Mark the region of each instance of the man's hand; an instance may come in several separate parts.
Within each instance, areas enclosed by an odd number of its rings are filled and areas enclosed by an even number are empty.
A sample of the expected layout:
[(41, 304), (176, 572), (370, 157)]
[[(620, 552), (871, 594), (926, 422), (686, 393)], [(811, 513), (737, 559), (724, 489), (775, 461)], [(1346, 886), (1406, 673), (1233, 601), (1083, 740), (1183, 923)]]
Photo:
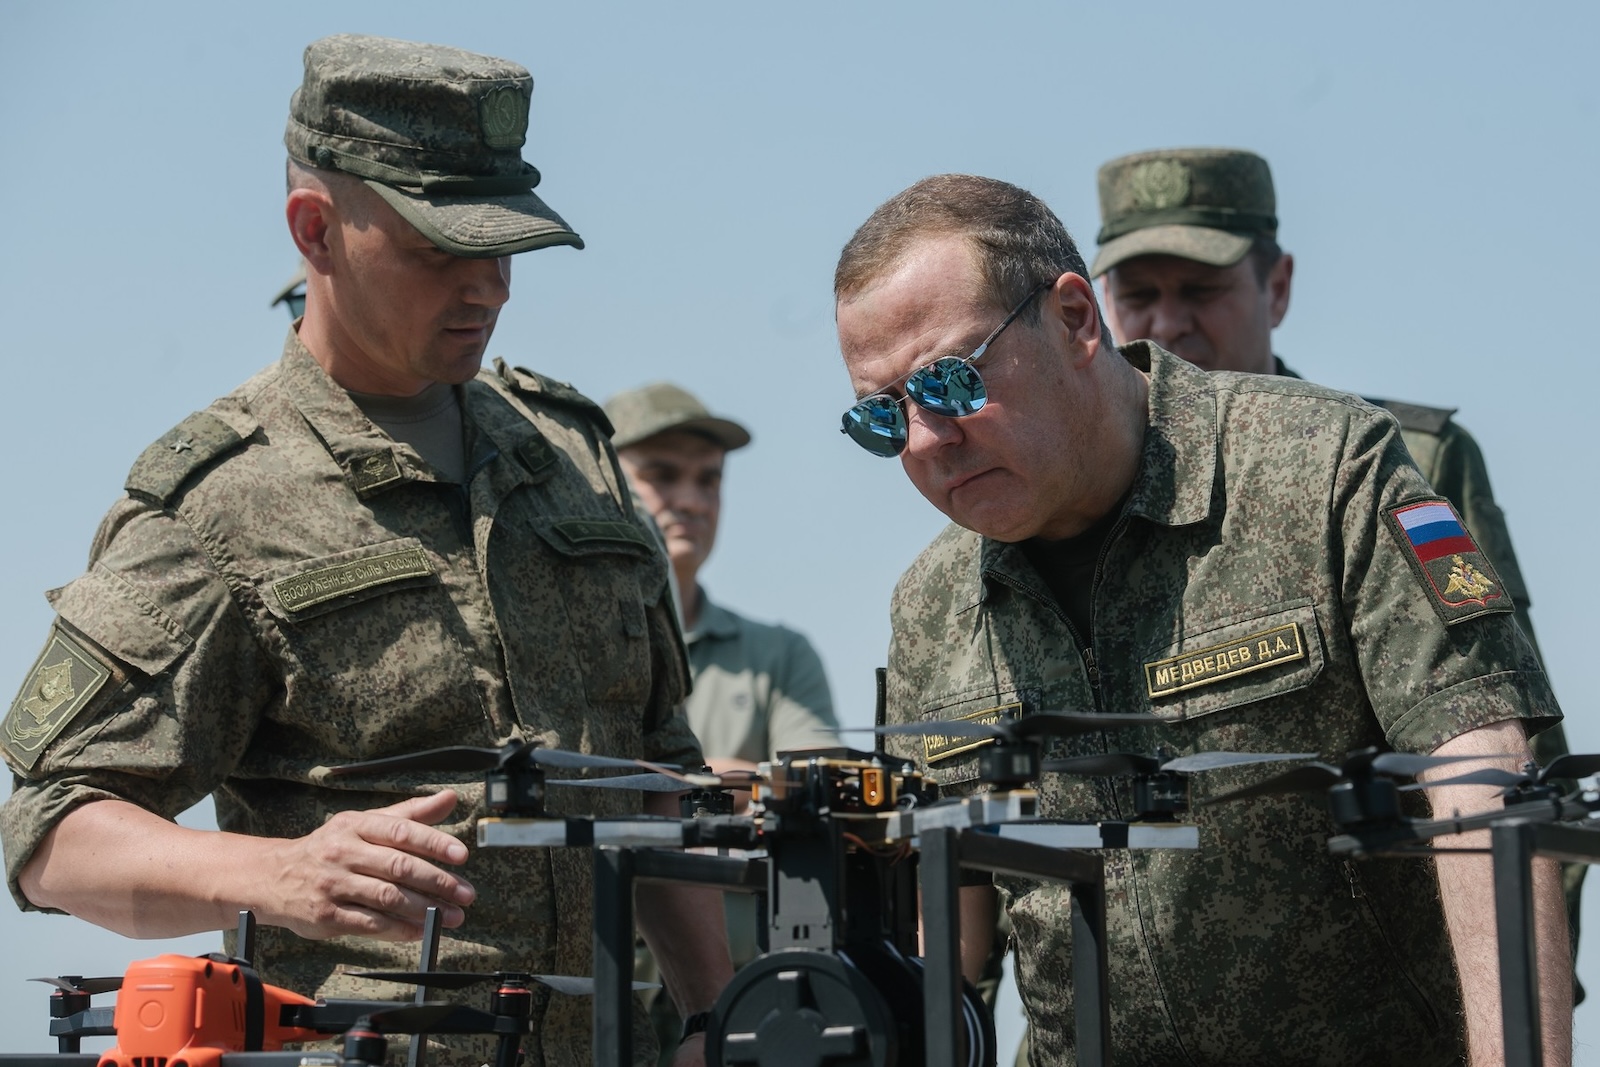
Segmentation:
[(391, 940), (418, 939), (427, 906), (439, 904), (446, 926), (459, 926), (475, 892), (463, 879), (435, 865), (464, 862), (466, 846), (431, 825), (449, 816), (459, 798), (446, 791), (369, 811), (340, 813), (309, 835), (296, 839), (266, 838), (182, 827), (138, 806), (117, 799), (92, 802), (70, 811), (50, 832), (19, 875), (20, 886), (33, 904), (65, 911), (129, 937), (162, 938), (233, 927), (239, 910), (252, 909), (263, 924), (283, 926), (311, 939), (353, 934)]
[(680, 1044), (673, 1055), (672, 1067), (704, 1067), (705, 1059), (705, 1033), (690, 1036)]
[(476, 892), (465, 880), (433, 864), (462, 864), (469, 854), (464, 844), (432, 826), (447, 817), (457, 804), (456, 793), (445, 791), (365, 812), (340, 812), (306, 837), (279, 842), (283, 867), (271, 905), (262, 907), (261, 920), (289, 928), (304, 938), (320, 939), (349, 934), (394, 941), (419, 939), (427, 908), (438, 906), (445, 927), (458, 927), (465, 919), (464, 907), (472, 902)]

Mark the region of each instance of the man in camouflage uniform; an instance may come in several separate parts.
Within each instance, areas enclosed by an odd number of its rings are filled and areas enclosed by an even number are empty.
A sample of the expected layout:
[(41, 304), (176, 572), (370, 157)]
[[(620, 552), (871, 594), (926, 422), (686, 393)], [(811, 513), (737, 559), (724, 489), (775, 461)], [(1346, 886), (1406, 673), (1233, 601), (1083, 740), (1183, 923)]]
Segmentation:
[[(1, 814), (9, 884), (21, 907), (68, 911), (131, 936), (158, 937), (230, 927), (244, 907), (263, 922), (257, 957), (266, 980), (311, 995), (404, 997), (403, 987), (352, 979), (337, 968), (412, 967), (425, 908), (440, 906), (446, 927), (439, 968), (585, 975), (592, 971), (590, 851), (468, 848), (484, 805), (482, 775), (395, 771), (329, 779), (327, 767), (450, 745), (498, 746), (520, 739), (578, 751), (698, 764), (699, 750), (677, 710), (688, 682), (662, 555), (634, 512), (599, 409), (567, 386), (501, 363), (479, 368), (508, 287), (511, 254), (582, 240), (532, 192), (539, 173), (521, 159), (533, 82), (522, 66), (450, 48), (341, 35), (314, 42), (305, 53), (305, 81), (290, 103), (288, 226), (309, 268), (305, 310), (279, 361), (164, 436), (141, 455), (92, 546), (90, 571), (50, 596), (58, 614), (45, 649), (0, 729), (0, 746), (17, 782)], [(707, 1009), (730, 972), (722, 936), (701, 890), (641, 896), (640, 913), (684, 1012)], [(530, 1064), (589, 1064), (591, 1000), (553, 996), (537, 993)], [(552, 811), (604, 814), (638, 811), (638, 793), (550, 788)], [(210, 793), (221, 832), (188, 831), (169, 820)], [(481, 1064), (492, 1040), (455, 1045), (435, 1061)], [(651, 1040), (638, 1013), (639, 1063), (651, 1062)], [(657, 794), (647, 808), (675, 815), (675, 799)], [(679, 1051), (697, 1060), (698, 1038)]]
[[(1124, 339), (1146, 338), (1206, 369), (1296, 376), (1272, 350), (1271, 336), (1289, 307), (1294, 260), (1278, 246), (1275, 192), (1268, 162), (1254, 153), (1236, 149), (1182, 148), (1139, 152), (1114, 159), (1099, 169), (1098, 187), (1101, 216), (1100, 247), (1090, 272), (1102, 281), (1107, 318), (1115, 336)], [(1500, 575), (1525, 634), (1534, 642), (1529, 610), (1531, 603), (1502, 510), (1495, 502), (1482, 449), (1468, 431), (1453, 420), (1453, 410), (1369, 397), (1397, 419), (1406, 448), (1428, 482), (1451, 502)], [(1589, 866), (1572, 862), (1563, 868), (1574, 955), (1577, 947), (1582, 881)], [(1533, 751), (1542, 764), (1568, 752), (1563, 728), (1558, 724), (1533, 738)]]
[[(835, 279), (840, 344), (860, 403), (845, 419), (851, 436), (878, 454), (897, 454), (916, 488), (954, 521), (904, 574), (894, 593), (888, 706), (891, 720), (934, 722), (1068, 709), (1153, 714), (1166, 721), (1051, 744), (1050, 756), (1109, 751), (1317, 751), (1333, 758), (1366, 745), (1457, 755), (1526, 754), (1524, 729), (1548, 726), (1560, 713), (1493, 566), (1408, 459), (1392, 418), (1357, 399), (1285, 377), (1205, 373), (1147, 342), (1110, 348), (1082, 259), (1060, 222), (1032, 195), (1001, 182), (958, 175), (926, 179), (881, 206), (843, 249)], [(1348, 864), (1326, 850), (1333, 827), (1319, 797), (1294, 794), (1194, 808), (1200, 849), (1106, 852), (1112, 1043), (1117, 1064), (1445, 1064), (1501, 1062), (1492, 890), (1482, 857)], [(1073, 1061), (1068, 894), (1056, 886), (1003, 877), (996, 880), (1017, 932), (1019, 989), (1030, 1021), (1035, 1065)], [(1567, 1063), (1570, 1014), (1567, 949), (1555, 866), (1540, 862), (1537, 881), (1547, 1063)], [(1133, 800), (1126, 781), (1046, 775), (1039, 788), (1043, 815), (1076, 819), (1128, 818)], [(931, 740), (907, 748), (950, 791), (978, 788), (975, 752), (945, 750)], [(963, 891), (963, 960), (970, 973), (982, 965), (992, 924), (993, 890)], [(1191, 778), (1197, 803), (1267, 776), (1256, 767)], [(1442, 809), (1490, 808), (1496, 791), (1455, 785), (1432, 797)], [(982, 406), (947, 418), (932, 409), (963, 395)]]
[[(784, 751), (839, 745), (837, 722), (822, 661), (806, 636), (786, 627), (754, 621), (709, 600), (697, 577), (717, 542), (726, 454), (750, 444), (750, 432), (736, 421), (713, 415), (698, 398), (675, 384), (658, 382), (616, 394), (603, 407), (614, 428), (612, 441), (630, 483), (662, 533), (676, 578), (692, 681), (684, 712), (710, 767), (718, 773), (752, 768)], [(758, 900), (750, 894), (729, 893), (724, 898), (731, 954), (736, 967), (757, 957)], [(664, 1044), (677, 1020), (663, 996), (651, 997), (652, 1013)], [(655, 966), (643, 953), (635, 972), (642, 974)], [(748, 792), (735, 794), (741, 804), (748, 803)]]

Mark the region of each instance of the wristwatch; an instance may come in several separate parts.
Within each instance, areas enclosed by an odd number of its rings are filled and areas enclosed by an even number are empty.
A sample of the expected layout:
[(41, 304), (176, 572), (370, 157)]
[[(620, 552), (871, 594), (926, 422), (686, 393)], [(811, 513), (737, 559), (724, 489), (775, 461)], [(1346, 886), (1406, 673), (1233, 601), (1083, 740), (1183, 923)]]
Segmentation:
[(684, 1018), (680, 1039), (680, 1044), (692, 1036), (698, 1034), (703, 1033), (707, 1030), (711, 1015), (711, 1011), (699, 1011), (691, 1014)]

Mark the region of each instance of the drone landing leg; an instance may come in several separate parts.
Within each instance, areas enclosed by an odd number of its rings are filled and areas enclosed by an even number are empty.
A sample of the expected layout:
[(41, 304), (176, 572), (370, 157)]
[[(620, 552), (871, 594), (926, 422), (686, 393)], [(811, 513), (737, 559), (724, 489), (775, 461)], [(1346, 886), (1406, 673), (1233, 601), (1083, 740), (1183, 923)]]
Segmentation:
[(631, 996), (633, 975), (634, 887), (634, 852), (624, 848), (598, 847), (594, 849), (594, 901), (595, 923), (594, 962), (594, 1025), (592, 1053), (597, 1067), (629, 1067), (632, 1062)]
[[(419, 972), (429, 972), (436, 969), (441, 927), (440, 912), (437, 907), (426, 908), (422, 938)], [(407, 1055), (407, 1067), (423, 1067), (426, 1042), (426, 1036), (420, 1033), (411, 1035)], [(419, 982), (414, 994), (414, 1004), (421, 1005), (427, 1001), (427, 987)]]
[(1525, 821), (1495, 826), (1490, 830), (1497, 923), (1506, 1067), (1543, 1067), (1542, 1039), (1539, 1009), (1538, 980), (1532, 869), (1537, 827)]
[(926, 1032), (925, 1067), (957, 1067), (967, 1062), (960, 1026), (963, 1017), (959, 931), (959, 895), (958, 830), (950, 828), (925, 829), (920, 835), (919, 871), (923, 897), (924, 1005)]
[(1109, 1032), (1109, 987), (1104, 882), (1092, 881), (1070, 883), (1075, 1017), (1075, 1042), (1077, 1063), (1110, 1065)]

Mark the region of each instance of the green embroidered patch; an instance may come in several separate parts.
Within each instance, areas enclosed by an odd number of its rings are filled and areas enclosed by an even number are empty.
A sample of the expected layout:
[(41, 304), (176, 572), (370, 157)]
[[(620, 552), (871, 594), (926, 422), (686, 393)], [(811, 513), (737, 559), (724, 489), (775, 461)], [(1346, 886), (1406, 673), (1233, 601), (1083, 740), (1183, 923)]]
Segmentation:
[(413, 547), (316, 568), (278, 580), (271, 585), (284, 611), (291, 613), (302, 611), (318, 604), (383, 584), (434, 575), (434, 569), (424, 550)]
[(29, 770), (36, 764), (44, 749), (104, 685), (111, 677), (111, 672), (75, 640), (58, 627), (52, 630), (51, 636), (0, 727), (0, 742), (13, 763), (23, 770)]
[[(994, 742), (996, 738), (974, 738), (966, 736), (928, 735), (923, 738), (925, 761), (930, 764), (956, 756)], [(980, 710), (956, 717), (948, 721), (967, 722), (993, 726), (1018, 717), (1024, 707), (1019, 701)]]

